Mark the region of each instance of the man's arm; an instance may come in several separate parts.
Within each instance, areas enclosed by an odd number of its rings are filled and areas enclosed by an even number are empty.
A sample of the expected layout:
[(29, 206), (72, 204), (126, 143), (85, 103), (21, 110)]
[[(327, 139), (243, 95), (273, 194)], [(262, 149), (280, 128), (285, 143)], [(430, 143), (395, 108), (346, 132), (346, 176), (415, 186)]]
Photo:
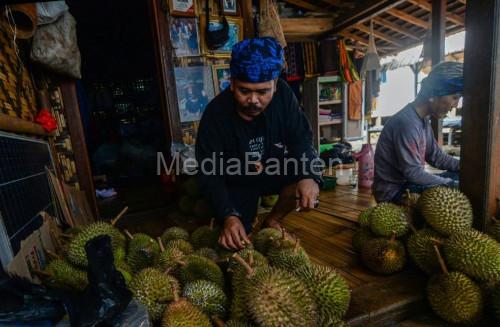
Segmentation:
[(441, 185), (448, 184), (453, 181), (447, 178), (443, 178), (426, 172), (422, 164), (424, 161), (418, 150), (419, 131), (415, 128), (400, 128), (398, 135), (395, 139), (395, 149), (398, 162), (397, 163), (406, 179), (411, 183), (419, 185)]
[(438, 169), (451, 171), (458, 172), (460, 167), (460, 162), (456, 159), (449, 155), (443, 152), (443, 151), (439, 146), (434, 136), (432, 131), (429, 131), (427, 138), (427, 147), (426, 160), (429, 164)]

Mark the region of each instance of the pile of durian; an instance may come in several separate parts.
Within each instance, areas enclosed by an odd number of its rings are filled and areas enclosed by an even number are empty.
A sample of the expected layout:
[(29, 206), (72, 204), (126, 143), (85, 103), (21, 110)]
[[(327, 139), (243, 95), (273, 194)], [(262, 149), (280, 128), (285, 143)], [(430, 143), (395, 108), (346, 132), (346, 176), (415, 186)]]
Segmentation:
[(167, 228), (157, 240), (143, 233), (130, 234), (127, 230), (123, 233), (109, 223), (97, 222), (78, 230), (73, 230), (71, 238), (65, 248), (65, 258), (54, 259), (44, 271), (44, 282), (51, 287), (81, 290), (87, 285), (85, 243), (96, 236), (104, 234), (109, 235), (112, 241), (115, 267), (121, 272), (135, 298), (147, 308), (152, 321), (164, 327), (179, 326), (183, 327), (226, 326), (238, 327), (251, 326), (315, 327), (320, 326), (342, 327), (348, 325), (342, 320), (348, 309), (350, 301), (350, 290), (344, 278), (334, 269), (313, 264), (297, 239), (284, 231), (266, 228), (254, 234), (252, 243), (242, 250), (234, 253), (218, 247), (217, 242), (220, 229), (203, 225), (191, 233), (180, 227)]
[(472, 228), (473, 214), (469, 199), (457, 189), (442, 187), (433, 187), (420, 194), (406, 194), (406, 207), (388, 203), (382, 203), (361, 213), (357, 220), (361, 227), (353, 236), (353, 248), (360, 253), (363, 263), (372, 271), (383, 274), (392, 274), (403, 269), (409, 257), (413, 263), (429, 277), (426, 293), (429, 304), (435, 313), (447, 322), (459, 324), (474, 324), (481, 320), (485, 312), (490, 310), (500, 322), (500, 222), (493, 219), (485, 234)]

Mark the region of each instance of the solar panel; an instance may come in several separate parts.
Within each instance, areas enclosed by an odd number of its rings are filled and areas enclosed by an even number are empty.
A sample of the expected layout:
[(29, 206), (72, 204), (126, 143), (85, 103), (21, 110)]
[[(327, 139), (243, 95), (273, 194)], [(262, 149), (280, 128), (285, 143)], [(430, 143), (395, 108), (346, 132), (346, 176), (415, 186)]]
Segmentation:
[(21, 241), (42, 225), (42, 218), (38, 215), (42, 210), (53, 214), (53, 205), (50, 187), (45, 167), (53, 168), (49, 144), (41, 140), (0, 132), (0, 259), (5, 266), (19, 250)]

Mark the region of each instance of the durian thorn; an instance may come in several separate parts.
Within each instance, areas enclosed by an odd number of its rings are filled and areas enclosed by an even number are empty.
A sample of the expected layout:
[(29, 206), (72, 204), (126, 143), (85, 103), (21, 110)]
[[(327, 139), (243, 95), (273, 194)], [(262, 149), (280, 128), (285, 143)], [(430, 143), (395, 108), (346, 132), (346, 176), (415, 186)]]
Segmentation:
[(294, 248), (294, 253), (296, 254), (298, 251), (300, 247), (300, 239), (298, 238), (296, 238), (296, 240)]
[(161, 239), (161, 237), (157, 237), (157, 239), (160, 249), (161, 252), (164, 252), (165, 250), (163, 243)]
[(443, 259), (439, 250), (439, 249), (435, 243), (434, 247), (439, 263), (444, 274), (448, 275), (449, 273), (445, 263)]
[(417, 229), (415, 227), (412, 223), (409, 223), (409, 227), (410, 229), (413, 233), (417, 233)]
[(247, 277), (249, 277), (253, 274), (254, 270), (243, 258), (236, 253), (234, 255), (233, 253), (233, 258), (245, 268), (247, 272)]
[(184, 261), (179, 259), (179, 260), (176, 261), (176, 263), (180, 265), (182, 267), (184, 267), (188, 264)]
[(285, 228), (282, 227), (281, 232), (282, 230), (282, 240), (286, 240), (287, 239), (286, 234)]
[(170, 272), (174, 269), (171, 267), (169, 267), (165, 269), (164, 273), (166, 274), (170, 274)]
[(116, 217), (111, 220), (111, 225), (114, 226), (115, 226), (117, 222), (121, 219), (128, 210), (128, 206), (125, 206)]
[(390, 241), (393, 242), (395, 241), (396, 237), (396, 230), (395, 232), (393, 229), (392, 234)]
[(212, 231), (214, 229), (215, 219), (216, 218), (211, 218), (209, 226), (209, 227)]
[(53, 278), (54, 276), (54, 275), (48, 272), (42, 270), (34, 269), (33, 272), (37, 275), (42, 278)]
[(61, 259), (61, 257), (55, 253), (49, 250), (44, 248), (43, 250), (44, 250), (47, 255), (53, 259)]
[(129, 237), (132, 241), (134, 239), (133, 235), (126, 229), (125, 228), (124, 232), (128, 238)]
[(212, 319), (216, 327), (224, 327), (225, 325), (225, 324), (219, 317), (214, 315), (213, 317), (212, 315)]
[(248, 263), (252, 268), (254, 264), (254, 257), (253, 252), (251, 249), (248, 255)]

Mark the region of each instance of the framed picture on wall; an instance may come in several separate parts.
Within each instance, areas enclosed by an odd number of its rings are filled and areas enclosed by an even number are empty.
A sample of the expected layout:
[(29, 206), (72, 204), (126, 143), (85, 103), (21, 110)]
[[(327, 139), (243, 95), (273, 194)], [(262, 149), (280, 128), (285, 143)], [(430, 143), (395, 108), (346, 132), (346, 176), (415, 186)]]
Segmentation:
[[(201, 33), (203, 42), (203, 49), (204, 53), (208, 56), (219, 57), (230, 57), (233, 46), (237, 43), (243, 39), (243, 21), (241, 18), (231, 17), (226, 18), (228, 22), (229, 26), (229, 38), (227, 42), (222, 46), (215, 50), (211, 50), (206, 47), (205, 37), (206, 21), (204, 17), (201, 17)], [(208, 24), (210, 30), (218, 30), (222, 28), (222, 23), (218, 17), (210, 17)]]
[(238, 0), (219, 0), (222, 1), (223, 7), (223, 13), (227, 15), (231, 15), (238, 16), (239, 14), (239, 7)]
[(194, 17), (196, 16), (195, 7), (195, 0), (168, 0), (169, 5), (170, 13), (173, 16), (181, 16)]
[(199, 56), (200, 52), (198, 26), (197, 22), (195, 18), (172, 18), (170, 24), (170, 36), (172, 43), (172, 47), (174, 48), (176, 57), (180, 57)]
[(213, 65), (212, 68), (214, 83), (215, 93), (217, 94), (223, 91), (229, 87), (231, 82), (230, 81), (230, 69), (229, 65), (225, 64), (223, 65)]
[(174, 71), (176, 82), (176, 89), (180, 118), (180, 123), (195, 121), (199, 121), (207, 105), (212, 99), (214, 96), (214, 89), (212, 73), (210, 66), (192, 66), (190, 67), (175, 67)]

